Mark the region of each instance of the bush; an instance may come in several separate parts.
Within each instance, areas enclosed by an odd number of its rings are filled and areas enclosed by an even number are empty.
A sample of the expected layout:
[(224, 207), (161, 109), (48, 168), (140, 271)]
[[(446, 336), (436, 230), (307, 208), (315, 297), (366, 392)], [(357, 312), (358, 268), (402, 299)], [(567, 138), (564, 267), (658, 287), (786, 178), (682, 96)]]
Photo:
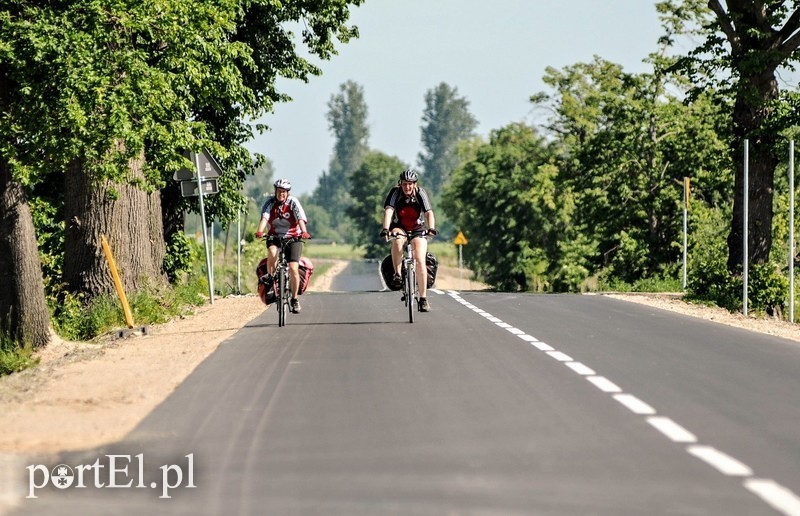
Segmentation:
[(782, 307), (786, 304), (788, 295), (788, 279), (782, 275), (778, 269), (772, 264), (756, 264), (751, 267), (748, 276), (748, 300), (749, 306), (758, 311), (763, 311), (771, 315), (780, 314)]
[(741, 276), (733, 276), (728, 272), (725, 259), (718, 257), (707, 260), (699, 259), (695, 261), (690, 271), (687, 283), (687, 299), (709, 303), (722, 307), (730, 311), (736, 311), (742, 309), (742, 281)]
[[(725, 261), (717, 260), (699, 269), (691, 276), (687, 287), (689, 299), (708, 302), (724, 308), (730, 311), (739, 311), (743, 309), (742, 295), (743, 291), (743, 278), (741, 273), (732, 274), (728, 272)], [(748, 307), (753, 310), (767, 313), (771, 315), (777, 314), (786, 303), (788, 294), (788, 281), (773, 264), (754, 264), (749, 268), (748, 279)]]
[(163, 262), (163, 268), (171, 283), (175, 283), (183, 273), (191, 271), (195, 252), (184, 232), (179, 231), (172, 234), (166, 244), (166, 253)]

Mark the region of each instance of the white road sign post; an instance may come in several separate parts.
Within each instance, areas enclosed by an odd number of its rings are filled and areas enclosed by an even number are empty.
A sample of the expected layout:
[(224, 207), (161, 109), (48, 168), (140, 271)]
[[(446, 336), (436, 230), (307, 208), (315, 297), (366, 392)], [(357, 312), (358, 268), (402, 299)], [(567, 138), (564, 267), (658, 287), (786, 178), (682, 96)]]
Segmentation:
[(198, 195), (199, 201), (200, 213), (206, 260), (210, 302), (213, 306), (214, 300), (213, 249), (209, 249), (209, 242), (204, 205), (204, 195), (213, 194), (218, 192), (217, 178), (221, 175), (222, 170), (216, 160), (205, 150), (200, 153), (190, 152), (183, 154), (194, 163), (194, 170), (184, 168), (178, 171), (173, 175), (173, 179), (181, 182), (181, 192), (184, 197)]

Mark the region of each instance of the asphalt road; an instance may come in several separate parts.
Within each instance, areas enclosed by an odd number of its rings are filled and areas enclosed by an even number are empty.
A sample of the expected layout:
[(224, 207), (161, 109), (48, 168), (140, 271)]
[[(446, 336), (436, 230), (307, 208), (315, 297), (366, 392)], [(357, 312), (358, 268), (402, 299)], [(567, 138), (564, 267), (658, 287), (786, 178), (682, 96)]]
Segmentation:
[[(600, 296), (481, 293), (430, 293), (433, 311), (408, 324), (398, 293), (370, 291), (304, 295), (302, 313), (290, 316), (287, 327), (278, 329), (276, 312), (270, 309), (224, 343), (124, 441), (102, 449), (61, 456), (48, 465), (66, 464), (74, 474), (70, 489), (42, 488), (21, 504), (19, 514), (103, 514), (432, 515), (456, 514), (617, 515), (742, 515), (800, 514), (800, 346), (796, 343)], [(75, 488), (82, 465), (86, 488)]]

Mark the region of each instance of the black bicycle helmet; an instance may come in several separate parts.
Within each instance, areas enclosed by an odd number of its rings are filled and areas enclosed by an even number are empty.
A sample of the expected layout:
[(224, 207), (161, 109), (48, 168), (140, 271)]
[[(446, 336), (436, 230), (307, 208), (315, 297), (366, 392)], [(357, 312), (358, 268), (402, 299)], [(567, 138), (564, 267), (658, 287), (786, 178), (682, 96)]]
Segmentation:
[(417, 174), (414, 170), (409, 168), (403, 171), (400, 175), (400, 180), (410, 182), (417, 182), (418, 178)]

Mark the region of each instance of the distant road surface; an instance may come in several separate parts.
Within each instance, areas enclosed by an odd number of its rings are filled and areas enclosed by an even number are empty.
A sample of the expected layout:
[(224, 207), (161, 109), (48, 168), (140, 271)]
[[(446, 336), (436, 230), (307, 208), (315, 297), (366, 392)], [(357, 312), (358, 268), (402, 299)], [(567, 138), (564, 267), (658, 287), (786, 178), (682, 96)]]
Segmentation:
[[(275, 310), (268, 310), (223, 344), (125, 440), (107, 447), (53, 458), (47, 466), (68, 465), (73, 473), (71, 488), (44, 487), (20, 504), (18, 514), (475, 515), (762, 515), (800, 513), (800, 348), (797, 343), (600, 296), (438, 292), (429, 294), (433, 310), (409, 325), (397, 293), (377, 291), (376, 263), (348, 269), (341, 278), (356, 291), (304, 295), (302, 314), (290, 316), (287, 327), (278, 328)], [(116, 485), (129, 487), (108, 488), (112, 459)], [(81, 465), (86, 488), (74, 487)]]

